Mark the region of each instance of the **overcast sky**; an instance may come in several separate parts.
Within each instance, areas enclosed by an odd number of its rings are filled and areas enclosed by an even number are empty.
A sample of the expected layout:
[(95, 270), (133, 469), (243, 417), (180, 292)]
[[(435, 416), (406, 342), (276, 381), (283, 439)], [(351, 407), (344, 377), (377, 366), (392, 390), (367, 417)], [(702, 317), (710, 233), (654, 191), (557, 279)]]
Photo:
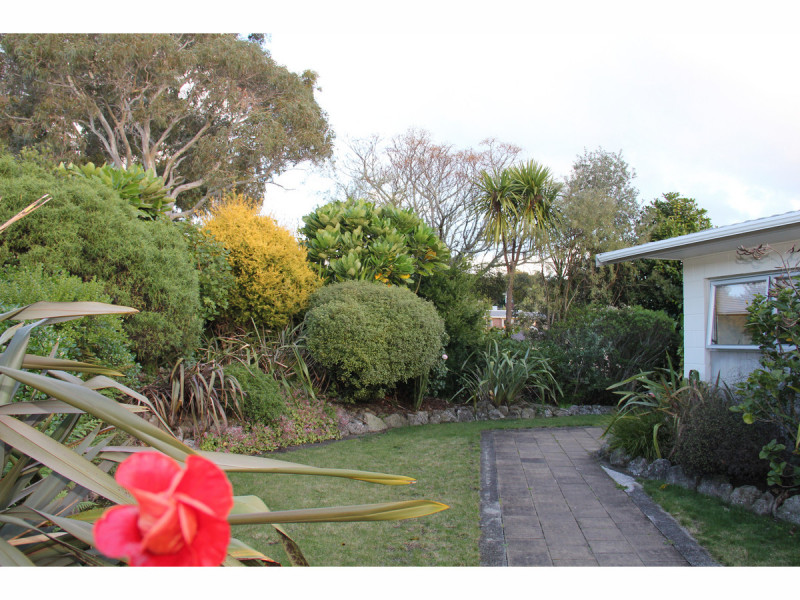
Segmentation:
[[(800, 77), (800, 36), (796, 33), (800, 3), (782, 0), (754, 2), (563, 0), (546, 2), (410, 0), (403, 2), (340, 0), (228, 1), (224, 3), (182, 5), (153, 0), (139, 0), (137, 10), (95, 11), (78, 17), (69, 4), (41, 0), (36, 11), (18, 3), (4, 9), (4, 31), (259, 31), (271, 36), (268, 46), (275, 60), (297, 73), (310, 68), (319, 74), (318, 102), (328, 114), (340, 152), (348, 140), (377, 134), (389, 138), (413, 127), (428, 130), (435, 141), (460, 148), (475, 147), (488, 136), (523, 147), (526, 156), (548, 166), (561, 179), (568, 174), (573, 160), (586, 148), (620, 152), (634, 170), (642, 203), (674, 190), (697, 200), (717, 226), (800, 209)], [(324, 198), (330, 184), (300, 167), (278, 180), (286, 189), (268, 185), (264, 209), (292, 228)]]
[[(561, 2), (553, 3), (471, 2), (447, 3), (432, 1), (423, 3), (341, 3), (267, 12), (263, 21), (253, 20), (250, 30), (263, 23), (273, 58), (293, 71), (314, 70), (319, 76), (318, 102), (328, 114), (340, 150), (349, 138), (398, 135), (411, 127), (429, 130), (434, 140), (460, 148), (475, 147), (487, 136), (522, 146), (526, 156), (548, 165), (559, 178), (567, 175), (574, 159), (586, 148), (620, 151), (637, 174), (635, 182), (644, 203), (672, 190), (694, 198), (717, 226), (800, 209), (800, 115), (798, 10), (788, 2), (744, 3), (660, 3), (656, 10), (647, 2)], [(288, 190), (268, 186), (265, 209), (292, 226), (322, 200), (329, 185), (301, 168), (279, 180)]]

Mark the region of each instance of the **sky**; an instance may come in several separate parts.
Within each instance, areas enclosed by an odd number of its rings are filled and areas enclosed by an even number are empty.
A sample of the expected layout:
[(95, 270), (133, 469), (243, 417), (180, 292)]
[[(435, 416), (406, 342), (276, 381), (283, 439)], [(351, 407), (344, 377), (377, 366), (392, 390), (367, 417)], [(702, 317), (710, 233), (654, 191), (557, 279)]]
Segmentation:
[[(574, 159), (586, 150), (620, 151), (635, 173), (642, 204), (670, 191), (694, 198), (718, 226), (800, 209), (800, 80), (797, 76), (800, 38), (796, 33), (800, 4), (783, 0), (754, 2), (586, 0), (531, 1), (491, 0), (324, 1), (320, 0), (197, 2), (191, 8), (163, 1), (143, 0), (122, 16), (112, 10), (79, 15), (66, 4), (43, 0), (35, 12), (16, 2), (4, 14), (3, 31), (262, 32), (269, 36), (268, 48), (275, 61), (298, 73), (310, 68), (319, 75), (317, 98), (336, 135), (336, 155), (341, 156), (350, 140), (378, 135), (387, 140), (412, 128), (427, 130), (434, 141), (465, 150), (490, 137), (523, 147), (523, 160), (533, 159), (549, 167), (557, 178), (567, 177)], [(301, 225), (301, 218), (332, 195), (333, 183), (305, 165), (298, 165), (266, 188), (264, 210), (292, 230)]]
[[(414, 128), (427, 130), (435, 141), (459, 148), (476, 147), (488, 136), (523, 147), (524, 157), (548, 165), (558, 178), (567, 177), (574, 159), (588, 148), (620, 152), (636, 174), (634, 183), (644, 204), (673, 190), (696, 200), (718, 226), (800, 209), (800, 80), (797, 76), (800, 40), (794, 31), (800, 9), (786, 2), (751, 3), (734, 2), (656, 3), (642, 2), (435, 2), (361, 3), (300, 4), (305, 10), (274, 10), (261, 23), (273, 58), (294, 72), (310, 69), (319, 73), (317, 101), (328, 114), (340, 155), (349, 140), (376, 134), (386, 139)], [(332, 183), (301, 164), (266, 189), (264, 210), (291, 228), (331, 193)]]

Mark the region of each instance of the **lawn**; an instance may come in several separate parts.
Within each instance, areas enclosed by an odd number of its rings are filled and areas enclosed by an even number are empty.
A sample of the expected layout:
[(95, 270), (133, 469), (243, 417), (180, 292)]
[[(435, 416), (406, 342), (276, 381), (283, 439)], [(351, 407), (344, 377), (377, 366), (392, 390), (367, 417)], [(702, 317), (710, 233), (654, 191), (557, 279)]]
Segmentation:
[(642, 480), (646, 492), (668, 512), (672, 514), (719, 563), (728, 566), (800, 566), (800, 533), (797, 526), (768, 517), (757, 515), (740, 507), (730, 506), (714, 498), (675, 486), (666, 485), (660, 481)]
[[(418, 482), (409, 486), (385, 486), (335, 478), (286, 475), (266, 475), (234, 473), (230, 476), (236, 495), (254, 494), (263, 498), (272, 510), (424, 499), (436, 500), (450, 506), (449, 510), (418, 519), (394, 522), (294, 524), (284, 527), (300, 546), (309, 562), (316, 566), (477, 566), (480, 562), (478, 547), (480, 510), (480, 431), (488, 429), (600, 425), (604, 416), (575, 416), (559, 418), (439, 424), (394, 429), (382, 434), (366, 436), (269, 455), (273, 458), (322, 467), (337, 467), (394, 473), (415, 477)], [(285, 563), (285, 554), (268, 526), (239, 526), (234, 529), (233, 535), (279, 561)]]

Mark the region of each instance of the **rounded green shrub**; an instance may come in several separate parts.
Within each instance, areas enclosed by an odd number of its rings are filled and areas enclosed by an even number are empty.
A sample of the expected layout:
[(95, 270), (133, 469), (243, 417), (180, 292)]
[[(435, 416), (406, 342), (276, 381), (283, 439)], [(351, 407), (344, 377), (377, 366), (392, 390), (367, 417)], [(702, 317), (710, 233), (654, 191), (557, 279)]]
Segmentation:
[(623, 449), (630, 457), (643, 457), (650, 461), (670, 456), (673, 450), (674, 438), (674, 432), (670, 425), (669, 417), (664, 413), (656, 411), (633, 411), (614, 421), (609, 430), (610, 435), (609, 446), (613, 449)]
[(315, 361), (329, 371), (338, 386), (343, 399), (353, 401), (378, 397), (398, 383), (428, 373), (441, 354), (447, 340), (443, 322), (432, 303), (421, 299), (408, 289), (361, 281), (349, 281), (326, 286), (313, 295), (305, 319), (308, 349)]
[(138, 218), (138, 211), (107, 186), (99, 182), (80, 178), (65, 178), (32, 161), (15, 159), (8, 155), (0, 155), (0, 222), (4, 222), (35, 200), (46, 194), (53, 196), (48, 203), (8, 228), (0, 236), (0, 265), (22, 267), (40, 264), (47, 273), (64, 272), (88, 281), (97, 280), (115, 304), (130, 306), (141, 311), (124, 320), (124, 328), (133, 342), (139, 363), (153, 365), (192, 353), (198, 345), (201, 328), (197, 274), (185, 240), (179, 229), (166, 219), (147, 221)]
[(246, 420), (251, 423), (271, 424), (276, 423), (286, 410), (286, 404), (282, 393), (280, 384), (270, 375), (259, 369), (257, 365), (246, 365), (236, 362), (224, 367), (225, 376), (233, 376), (239, 383), (243, 392), (242, 412)]

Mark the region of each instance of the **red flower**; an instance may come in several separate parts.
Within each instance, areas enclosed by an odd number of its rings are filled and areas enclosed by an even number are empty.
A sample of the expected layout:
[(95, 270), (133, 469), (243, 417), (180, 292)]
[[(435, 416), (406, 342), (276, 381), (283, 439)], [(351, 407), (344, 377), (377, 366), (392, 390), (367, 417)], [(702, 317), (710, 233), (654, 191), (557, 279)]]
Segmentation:
[(104, 555), (115, 558), (127, 558), (131, 566), (219, 566), (225, 559), (230, 538), (230, 527), (226, 518), (233, 505), (232, 487), (223, 471), (209, 460), (195, 455), (188, 456), (185, 471), (176, 461), (162, 454), (147, 452), (134, 454), (118, 466), (116, 480), (133, 494), (139, 505), (120, 505), (107, 510), (94, 526), (95, 546)]

